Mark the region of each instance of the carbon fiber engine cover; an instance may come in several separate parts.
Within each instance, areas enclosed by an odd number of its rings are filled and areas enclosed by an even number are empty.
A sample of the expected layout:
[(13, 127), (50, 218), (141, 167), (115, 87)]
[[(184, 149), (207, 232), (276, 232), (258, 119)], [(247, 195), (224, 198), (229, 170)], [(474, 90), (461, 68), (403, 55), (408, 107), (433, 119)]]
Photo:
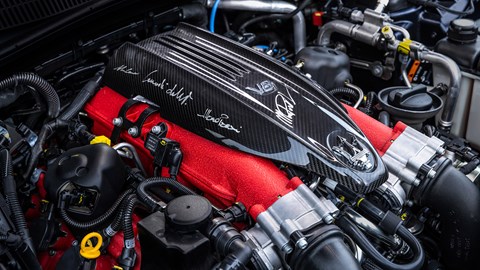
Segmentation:
[(337, 181), (357, 192), (364, 193), (371, 191), (383, 183), (387, 176), (387, 169), (370, 143), (341, 106), (327, 91), (285, 65), (247, 47), (240, 45), (222, 37), (189, 25), (182, 24), (173, 31), (153, 37), (136, 44), (127, 43), (118, 49), (110, 61), (105, 76), (105, 84), (126, 97), (141, 95), (159, 106), (162, 117), (212, 141), (255, 155), (298, 166)]

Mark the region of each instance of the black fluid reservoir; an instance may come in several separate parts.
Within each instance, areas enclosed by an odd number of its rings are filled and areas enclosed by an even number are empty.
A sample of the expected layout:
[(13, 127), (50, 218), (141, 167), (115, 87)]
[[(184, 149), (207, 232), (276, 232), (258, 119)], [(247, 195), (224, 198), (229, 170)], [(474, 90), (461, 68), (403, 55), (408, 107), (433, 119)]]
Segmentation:
[(79, 220), (89, 220), (97, 218), (106, 212), (118, 197), (123, 188), (125, 182), (126, 176), (125, 166), (121, 158), (115, 150), (106, 144), (94, 144), (70, 149), (57, 158), (48, 168), (45, 180), (45, 188), (49, 199), (55, 202), (60, 198), (62, 192), (68, 192), (71, 196), (66, 209), (72, 216)]
[(352, 79), (350, 72), (350, 64), (349, 57), (344, 53), (330, 48), (320, 47), (305, 47), (296, 55), (295, 64), (299, 61), (303, 62), (303, 66), (302, 71), (311, 75), (311, 78), (319, 84), (327, 89), (331, 89), (344, 86), (345, 81), (351, 81)]
[(461, 68), (469, 70), (480, 71), (480, 38), (478, 34), (478, 28), (473, 20), (467, 19), (459, 19), (452, 21), (448, 30), (447, 37), (439, 41), (436, 46), (436, 51), (453, 59)]

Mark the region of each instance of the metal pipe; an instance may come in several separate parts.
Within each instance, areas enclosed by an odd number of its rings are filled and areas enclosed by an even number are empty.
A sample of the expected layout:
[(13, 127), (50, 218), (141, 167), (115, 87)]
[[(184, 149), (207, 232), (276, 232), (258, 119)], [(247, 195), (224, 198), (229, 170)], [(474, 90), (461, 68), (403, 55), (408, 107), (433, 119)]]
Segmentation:
[[(265, 0), (221, 0), (218, 7), (220, 9), (231, 10), (248, 11), (270, 13), (279, 13), (284, 14), (292, 12), (296, 10), (297, 6), (291, 3), (285, 1)], [(306, 27), (305, 20), (304, 16), (302, 12), (299, 12), (292, 17), (293, 22), (293, 26), (294, 44), (295, 52), (297, 53), (306, 46)], [(211, 8), (216, 0), (207, 0), (207, 7)]]
[(460, 90), (461, 78), (462, 77), (461, 72), (457, 64), (450, 58), (444, 55), (429, 50), (426, 50), (418, 52), (418, 56), (419, 60), (425, 60), (435, 65), (441, 66), (449, 73), (450, 77), (449, 89), (444, 107), (439, 123), (440, 127), (445, 130), (449, 131), (452, 125), (453, 115), (459, 94)]
[(402, 34), (404, 37), (404, 39), (411, 39), (410, 33), (404, 28), (397, 25), (391, 24), (387, 25), (393, 30), (398, 32), (402, 33)]
[(331, 37), (333, 33), (337, 33), (345, 36), (350, 37), (355, 40), (368, 44), (372, 46), (376, 46), (380, 37), (380, 33), (376, 33), (372, 34), (369, 30), (362, 30), (361, 25), (355, 24), (348, 22), (340, 20), (336, 20), (328, 23), (321, 27), (315, 44), (322, 46), (326, 46), (330, 45), (331, 41)]
[[(461, 79), (461, 72), (457, 64), (450, 58), (441, 54), (425, 49), (424, 45), (417, 43), (412, 43), (410, 55), (413, 59), (424, 60), (432, 63), (435, 66), (443, 67), (449, 74), (450, 79), (449, 90), (442, 114), (438, 125), (444, 130), (449, 131), (452, 125), (453, 114), (459, 94)], [(362, 29), (362, 26), (343, 21), (337, 20), (328, 23), (321, 28), (318, 35), (316, 43), (321, 46), (329, 46), (331, 41), (330, 38), (333, 33), (338, 33), (350, 37), (355, 40), (368, 44), (375, 47), (377, 45), (379, 38), (379, 34), (375, 34), (369, 33), (368, 29)], [(402, 70), (402, 75), (407, 86), (411, 87), (405, 70)], [(389, 49), (397, 49), (399, 45), (399, 41), (396, 41), (389, 46)], [(403, 31), (401, 27), (394, 27), (399, 31)], [(406, 68), (405, 65), (402, 69)]]
[(389, 0), (378, 0), (377, 3), (377, 7), (376, 5), (375, 11), (379, 13), (382, 13), (386, 6), (387, 7), (389, 3)]
[[(129, 158), (133, 158), (134, 161), (138, 169), (140, 169), (144, 175), (147, 175), (146, 172), (145, 168), (144, 168), (139, 156), (134, 146), (130, 144), (125, 142), (124, 142), (114, 145), (112, 148), (116, 150), (119, 154), (121, 156)], [(125, 150), (124, 149), (128, 150), (131, 154), (132, 156), (125, 155), (125, 153), (120, 152)]]
[(354, 90), (358, 92), (358, 96), (359, 96), (357, 101), (354, 105), (353, 107), (356, 108), (360, 105), (364, 98), (364, 94), (363, 90), (359, 87), (355, 85), (348, 82), (345, 82), (345, 86)]
[(400, 67), (402, 77), (404, 81), (404, 82), (408, 88), (412, 88), (412, 86), (409, 78), (407, 72), (408, 62), (409, 58), (408, 55), (399, 54), (398, 58), (401, 63), (401, 69)]

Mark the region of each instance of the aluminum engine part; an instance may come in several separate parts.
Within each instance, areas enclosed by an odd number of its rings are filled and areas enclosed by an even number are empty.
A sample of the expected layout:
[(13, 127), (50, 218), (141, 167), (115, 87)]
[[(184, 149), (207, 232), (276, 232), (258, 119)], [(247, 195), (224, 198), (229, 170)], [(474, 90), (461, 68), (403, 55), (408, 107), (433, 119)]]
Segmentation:
[[(390, 172), (392, 174), (396, 176), (404, 183), (416, 186), (421, 182), (417, 177), (417, 176), (421, 168), (439, 154), (443, 154), (445, 150), (442, 147), (444, 142), (435, 137), (429, 137), (419, 132), (412, 128), (407, 127), (400, 136), (396, 139), (385, 153), (382, 158)], [(435, 172), (432, 168), (426, 175), (433, 178)]]
[(379, 191), (384, 199), (387, 200), (389, 205), (391, 209), (389, 209), (397, 214), (399, 214), (406, 200), (406, 192), (402, 186), (402, 182), (400, 178), (395, 175), (390, 173), (387, 181), (376, 190)]
[(259, 225), (258, 222), (254, 227), (247, 231), (242, 231), (242, 234), (245, 238), (248, 245), (252, 248), (253, 252), (252, 260), (257, 269), (263, 269), (267, 270), (280, 269), (284, 268), (284, 263), (277, 252), (278, 250), (272, 241)]
[(260, 226), (277, 247), (285, 253), (290, 253), (294, 248), (290, 245), (291, 239), (297, 248), (305, 249), (308, 244), (301, 231), (322, 223), (330, 224), (339, 212), (338, 208), (330, 201), (322, 197), (317, 196), (305, 185), (299, 185), (297, 189), (291, 192), (279, 199), (270, 207), (257, 217), (257, 221)]

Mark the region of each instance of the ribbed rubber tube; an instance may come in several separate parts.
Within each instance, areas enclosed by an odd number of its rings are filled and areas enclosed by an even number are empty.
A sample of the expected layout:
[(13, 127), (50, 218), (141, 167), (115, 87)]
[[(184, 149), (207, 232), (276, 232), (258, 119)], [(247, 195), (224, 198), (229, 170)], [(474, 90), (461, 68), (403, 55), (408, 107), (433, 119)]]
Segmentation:
[(84, 106), (87, 102), (99, 89), (100, 85), (103, 75), (103, 70), (95, 74), (94, 78), (87, 82), (72, 102), (59, 117), (62, 120), (69, 120), (73, 118)]
[(46, 80), (39, 76), (33, 73), (20, 73), (11, 76), (1, 81), (0, 82), (0, 90), (7, 88), (11, 88), (20, 85), (27, 85), (32, 87), (36, 90), (43, 96), (46, 101), (48, 105), (48, 117), (53, 119), (59, 115), (60, 109), (60, 102), (58, 94), (55, 90)]
[(17, 193), (15, 180), (13, 176), (13, 171), (10, 152), (5, 148), (0, 150), (0, 167), (4, 193), (6, 200), (11, 212), (11, 216), (13, 220), (17, 232), (22, 239), (30, 248), (34, 252), (35, 250), (27, 225), (24, 214), (19, 201)]
[(331, 90), (328, 92), (334, 96), (341, 94), (348, 96), (355, 100), (359, 98), (358, 93), (358, 92), (352, 89), (345, 87), (338, 87), (340, 88), (335, 88)]
[(107, 212), (103, 215), (91, 221), (85, 222), (81, 222), (77, 221), (70, 217), (64, 208), (60, 208), (60, 214), (63, 220), (70, 226), (77, 229), (85, 230), (90, 229), (94, 229), (105, 222), (113, 216), (118, 208), (122, 203), (123, 200), (129, 195), (133, 193), (133, 190), (126, 190), (121, 194)]
[(125, 241), (130, 240), (130, 241), (134, 240), (133, 220), (132, 218), (134, 209), (138, 206), (140, 202), (137, 198), (136, 195), (132, 194), (127, 197), (125, 207), (123, 213), (122, 225), (124, 234), (124, 239)]

